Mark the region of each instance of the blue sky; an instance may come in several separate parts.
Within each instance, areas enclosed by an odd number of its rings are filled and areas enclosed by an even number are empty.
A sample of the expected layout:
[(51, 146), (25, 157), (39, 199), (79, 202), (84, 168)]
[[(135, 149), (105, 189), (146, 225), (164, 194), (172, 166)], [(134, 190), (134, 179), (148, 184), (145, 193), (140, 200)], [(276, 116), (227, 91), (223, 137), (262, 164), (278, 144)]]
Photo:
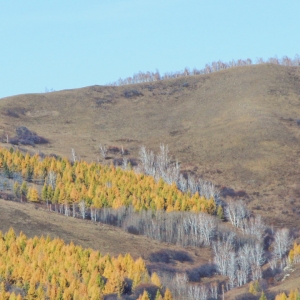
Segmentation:
[(157, 69), (162, 73), (181, 70), (187, 67), (201, 69), (207, 63), (217, 60), (228, 61), (241, 58), (250, 58), (254, 60), (259, 57), (266, 59), (277, 55), (280, 59), (284, 54), (293, 58), (296, 53), (300, 54), (300, 1), (252, 0), (212, 0), (208, 1), (196, 0), (100, 0), (96, 1), (60, 0), (43, 1), (39, 0), (0, 0), (0, 38), (1, 42), (0, 71), (0, 98), (16, 94), (45, 92), (45, 88), (57, 90), (76, 88), (97, 84), (102, 85), (130, 76), (140, 71), (153, 71)]

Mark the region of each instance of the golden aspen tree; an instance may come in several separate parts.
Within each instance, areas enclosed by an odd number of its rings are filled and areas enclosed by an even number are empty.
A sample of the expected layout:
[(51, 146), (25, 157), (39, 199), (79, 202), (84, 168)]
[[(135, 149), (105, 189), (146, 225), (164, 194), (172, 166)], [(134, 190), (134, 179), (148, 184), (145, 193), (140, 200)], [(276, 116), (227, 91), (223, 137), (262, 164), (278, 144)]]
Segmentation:
[(288, 300), (298, 300), (299, 294), (297, 289), (293, 290), (291, 290), (288, 296)]
[(5, 283), (3, 280), (0, 284), (0, 290), (3, 294), (3, 291), (5, 294), (6, 290)]
[(261, 293), (261, 295), (259, 299), (260, 300), (267, 300), (267, 298), (263, 290)]
[(72, 202), (77, 203), (78, 203), (79, 199), (80, 199), (80, 195), (78, 191), (74, 185), (73, 185), (70, 193), (70, 197), (72, 201)]
[(160, 288), (162, 288), (161, 282), (156, 272), (154, 272), (151, 276), (151, 282), (155, 285)]
[(213, 198), (211, 198), (207, 201), (206, 199), (203, 199), (204, 202), (208, 202), (207, 203), (206, 207), (207, 205), (206, 211), (207, 213), (212, 215), (214, 214), (216, 210), (216, 206), (215, 202)]
[(53, 197), (53, 201), (54, 203), (58, 203), (60, 195), (61, 187), (60, 185), (57, 185), (54, 191)]
[(170, 212), (174, 211), (174, 209), (172, 205), (173, 204), (169, 204), (167, 207), (166, 212)]
[(156, 293), (155, 300), (163, 300), (163, 298), (161, 294), (159, 288)]
[(47, 201), (48, 199), (48, 187), (51, 187), (49, 186), (45, 184), (44, 183), (41, 194), (41, 198), (43, 201)]
[(37, 297), (35, 298), (40, 299), (45, 299), (45, 293), (43, 287), (40, 285), (39, 285), (36, 291), (36, 295)]
[(62, 187), (60, 190), (58, 201), (58, 203), (63, 204), (64, 204), (67, 199), (67, 194), (65, 188), (66, 187)]
[(288, 299), (286, 294), (284, 293), (280, 293), (282, 294), (276, 295), (275, 300), (287, 300)]
[(8, 299), (11, 300), (17, 300), (17, 297), (15, 293), (14, 292), (10, 294)]
[(39, 200), (39, 195), (37, 189), (33, 187), (29, 187), (27, 194), (27, 196), (28, 200), (34, 202), (38, 202)]
[(27, 185), (25, 181), (23, 181), (20, 188), (21, 196), (22, 198), (22, 196), (25, 197), (27, 195), (28, 189)]
[(135, 273), (133, 274), (132, 283), (132, 291), (135, 291), (136, 287), (140, 284), (141, 280), (141, 274), (137, 273)]
[(147, 291), (145, 289), (143, 293), (143, 294), (140, 295), (138, 299), (139, 300), (151, 300)]
[(35, 283), (32, 279), (31, 281), (30, 279), (29, 288), (27, 292), (27, 295), (28, 299), (35, 299), (37, 298), (36, 289)]
[(167, 288), (165, 292), (164, 297), (163, 299), (166, 300), (173, 300), (172, 294), (171, 293), (169, 289)]
[(6, 234), (4, 236), (5, 241), (8, 247), (12, 242), (16, 241), (16, 235), (14, 230), (11, 226), (10, 228)]
[(16, 295), (14, 292), (11, 294), (10, 293), (9, 300), (17, 300), (22, 299), (22, 298), (21, 294)]
[(67, 288), (65, 289), (64, 290), (62, 295), (62, 299), (65, 300), (72, 300), (73, 298), (73, 294), (71, 290), (72, 289)]
[(21, 194), (21, 188), (18, 182), (19, 181), (16, 181), (13, 186), (13, 190), (16, 197), (16, 198), (20, 198)]

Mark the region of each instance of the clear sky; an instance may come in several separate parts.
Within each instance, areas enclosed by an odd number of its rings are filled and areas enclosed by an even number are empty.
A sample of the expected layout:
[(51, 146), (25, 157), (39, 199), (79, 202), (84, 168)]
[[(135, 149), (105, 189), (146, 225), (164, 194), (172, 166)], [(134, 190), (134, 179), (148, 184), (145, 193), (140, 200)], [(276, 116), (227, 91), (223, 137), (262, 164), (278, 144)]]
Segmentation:
[(157, 69), (162, 73), (182, 70), (186, 67), (202, 69), (205, 64), (219, 59), (225, 62), (235, 59), (245, 59), (249, 57), (254, 60), (259, 57), (266, 59), (277, 55), (280, 59), (284, 55), (292, 57), (300, 53), (300, 0), (294, 0), (176, 0), (88, 0), (84, 1), (74, 0), (28, 0), (0, 0), (0, 83), (0, 98), (16, 94), (45, 92), (45, 88), (57, 90), (75, 88), (98, 84), (102, 85), (130, 76), (140, 71), (153, 71)]

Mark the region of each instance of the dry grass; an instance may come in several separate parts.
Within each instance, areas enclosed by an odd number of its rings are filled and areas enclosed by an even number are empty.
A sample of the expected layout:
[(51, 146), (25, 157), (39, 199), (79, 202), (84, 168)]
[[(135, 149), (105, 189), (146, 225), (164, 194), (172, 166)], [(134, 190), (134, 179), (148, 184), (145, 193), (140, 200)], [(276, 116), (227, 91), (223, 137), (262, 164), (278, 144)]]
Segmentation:
[(244, 190), (248, 196), (247, 201), (250, 207), (274, 224), (299, 227), (298, 217), (300, 213), (299, 154), (300, 129), (296, 121), (300, 116), (300, 68), (269, 65), (259, 65), (231, 69), (212, 74), (153, 83), (116, 87), (93, 86), (75, 90), (68, 90), (50, 93), (21, 95), (2, 99), (0, 103), (0, 134), (8, 132), (10, 136), (15, 135), (15, 127), (23, 125), (50, 140), (50, 144), (39, 146), (32, 150), (69, 156), (72, 147), (83, 159), (94, 160), (101, 157), (98, 148), (99, 143), (128, 149), (131, 157), (136, 157), (139, 146), (144, 145), (157, 150), (159, 143), (168, 144), (173, 155), (179, 159), (184, 169), (195, 173), (221, 186), (232, 187), (235, 191)]

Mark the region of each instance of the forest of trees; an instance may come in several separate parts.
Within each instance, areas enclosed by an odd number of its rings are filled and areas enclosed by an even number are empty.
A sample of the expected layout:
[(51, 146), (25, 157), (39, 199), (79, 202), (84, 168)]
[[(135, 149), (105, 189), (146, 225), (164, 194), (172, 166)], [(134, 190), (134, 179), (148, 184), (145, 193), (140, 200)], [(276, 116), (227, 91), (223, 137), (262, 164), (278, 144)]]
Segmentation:
[(289, 66), (300, 66), (300, 55), (295, 55), (294, 59), (285, 56), (280, 59), (276, 57), (271, 58), (264, 60), (259, 57), (255, 63), (249, 58), (244, 60), (242, 59), (237, 60), (233, 60), (229, 62), (216, 61), (205, 65), (204, 69), (198, 69), (194, 68), (193, 71), (186, 67), (184, 70), (175, 72), (167, 73), (160, 75), (159, 71), (153, 72), (140, 72), (124, 79), (119, 78), (121, 79), (108, 85), (117, 86), (149, 82), (171, 79), (172, 78), (177, 78), (196, 75), (208, 74), (229, 68), (247, 66), (255, 64), (274, 64), (278, 65)]
[[(157, 155), (142, 147), (140, 151), (140, 165), (134, 170), (125, 163), (123, 167), (117, 167), (79, 161), (73, 155), (73, 161), (63, 158), (24, 154), (18, 150), (0, 148), (0, 166), (2, 175), (12, 182), (15, 196), (21, 201), (27, 200), (44, 203), (48, 210), (59, 212), (67, 216), (87, 218), (95, 222), (101, 222), (118, 226), (134, 234), (142, 234), (154, 239), (183, 246), (211, 247), (213, 255), (212, 262), (206, 266), (205, 276), (211, 276), (216, 273), (226, 276), (227, 280), (223, 285), (225, 291), (241, 286), (252, 281), (257, 282), (263, 278), (271, 282), (283, 275), (286, 268), (300, 261), (300, 245), (292, 243), (294, 237), (287, 228), (279, 228), (275, 230), (266, 226), (260, 216), (253, 216), (242, 200), (230, 200), (226, 202), (220, 200), (217, 191), (213, 185), (192, 177), (186, 178), (179, 173), (177, 163), (171, 163), (167, 155), (167, 149), (161, 144), (161, 152)], [(160, 273), (162, 285), (170, 287), (173, 294), (179, 298), (188, 293), (190, 299), (217, 299), (221, 291), (220, 284), (194, 286), (188, 282), (198, 281), (192, 275), (176, 274), (167, 279)]]
[(65, 206), (66, 214), (70, 214), (70, 207), (78, 203), (83, 213), (86, 207), (97, 209), (104, 207), (111, 207), (114, 209), (130, 205), (134, 207), (135, 211), (140, 211), (144, 209), (172, 211), (184, 211), (205, 212), (211, 214), (217, 214), (217, 207), (213, 198), (207, 199), (203, 196), (200, 196), (198, 192), (191, 194), (191, 192), (184, 193), (177, 188), (176, 184), (168, 184), (162, 179), (157, 181), (151, 176), (137, 173), (130, 169), (126, 170), (112, 166), (104, 166), (97, 163), (88, 163), (84, 161), (78, 161), (71, 163), (67, 158), (59, 159), (52, 157), (46, 157), (42, 159), (39, 155), (30, 156), (27, 152), (26, 156), (19, 151), (9, 151), (0, 147), (0, 168), (3, 167), (5, 175), (12, 179), (15, 173), (20, 173), (25, 180), (31, 182), (43, 182), (44, 185), (40, 193), (35, 186), (27, 187), (26, 183), (19, 184), (17, 181), (14, 187), (16, 195), (20, 197), (27, 196), (28, 200), (35, 202), (42, 200), (53, 205), (60, 204)]
[(156, 273), (149, 275), (144, 261), (140, 258), (135, 261), (128, 253), (124, 256), (120, 255), (116, 258), (107, 255), (103, 255), (98, 251), (83, 248), (72, 243), (66, 245), (61, 239), (40, 238), (36, 237), (29, 239), (21, 232), (18, 237), (11, 228), (6, 234), (0, 233), (0, 299), (76, 299), (80, 300), (87, 299), (103, 299), (104, 295), (113, 294), (124, 295), (122, 294), (134, 295), (135, 299), (150, 299), (146, 291), (139, 294), (134, 293), (139, 289), (139, 285), (148, 284), (156, 287), (156, 300), (171, 300), (172, 296), (169, 290), (162, 287), (159, 277)]
[[(295, 290), (291, 290), (288, 294), (284, 293), (284, 292), (277, 295), (276, 294), (275, 300), (300, 300), (300, 294), (298, 289), (293, 289)], [(261, 300), (265, 300), (267, 299), (266, 296)]]
[(288, 256), (290, 261), (292, 262), (290, 263), (300, 263), (300, 244), (294, 243), (293, 247), (290, 251)]

